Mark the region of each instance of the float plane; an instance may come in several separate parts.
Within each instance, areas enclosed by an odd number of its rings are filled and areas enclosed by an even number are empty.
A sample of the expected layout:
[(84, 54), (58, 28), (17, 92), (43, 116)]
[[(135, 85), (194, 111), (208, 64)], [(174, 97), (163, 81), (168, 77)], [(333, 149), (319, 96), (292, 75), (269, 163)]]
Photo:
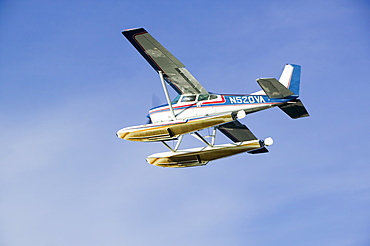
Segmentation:
[[(167, 104), (155, 107), (149, 110), (149, 123), (141, 125), (123, 128), (116, 133), (119, 138), (132, 141), (151, 142), (162, 142), (170, 151), (150, 155), (146, 159), (148, 163), (158, 166), (167, 167), (186, 167), (206, 165), (210, 161), (240, 153), (247, 152), (251, 154), (264, 153), (268, 152), (266, 147), (273, 143), (273, 138), (259, 139), (243, 124), (239, 120), (252, 113), (274, 107), (278, 107), (289, 116), (294, 119), (310, 116), (299, 98), (301, 65), (286, 64), (279, 79), (271, 78), (258, 78), (257, 82), (263, 90), (248, 94), (221, 94), (211, 93), (202, 86), (177, 58), (176, 58), (143, 28), (126, 29), (122, 33), (154, 69), (158, 74), (167, 100)], [(180, 145), (185, 134), (189, 134), (200, 140), (205, 145), (199, 148), (185, 149), (180, 150)], [(228, 144), (216, 145), (215, 142), (217, 130), (226, 135), (233, 142)], [(167, 84), (179, 94), (171, 101), (169, 94)], [(199, 131), (207, 128), (212, 128), (212, 134), (207, 136), (200, 135)], [(177, 141), (175, 147), (171, 147), (166, 141)]]

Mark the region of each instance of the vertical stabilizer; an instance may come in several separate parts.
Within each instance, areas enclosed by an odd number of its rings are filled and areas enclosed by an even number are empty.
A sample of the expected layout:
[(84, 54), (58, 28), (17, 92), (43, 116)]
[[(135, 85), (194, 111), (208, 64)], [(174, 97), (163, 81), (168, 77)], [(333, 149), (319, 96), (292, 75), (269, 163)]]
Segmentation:
[(288, 64), (287, 64), (284, 69), (280, 77), (279, 82), (282, 84), (296, 95), (298, 96), (299, 95), (300, 83), (300, 79), (301, 67), (300, 65)]

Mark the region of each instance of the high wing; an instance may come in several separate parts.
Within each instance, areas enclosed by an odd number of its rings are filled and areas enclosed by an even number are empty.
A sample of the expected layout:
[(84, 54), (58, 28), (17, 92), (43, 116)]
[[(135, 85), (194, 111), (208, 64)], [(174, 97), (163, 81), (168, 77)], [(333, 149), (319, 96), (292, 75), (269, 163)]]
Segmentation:
[(131, 29), (125, 30), (122, 33), (129, 41), (139, 52), (146, 60), (157, 72), (162, 71), (163, 76), (166, 81), (177, 93), (182, 94), (208, 94), (208, 91), (192, 76), (188, 70), (184, 68), (185, 66), (143, 28), (139, 28), (135, 29)]

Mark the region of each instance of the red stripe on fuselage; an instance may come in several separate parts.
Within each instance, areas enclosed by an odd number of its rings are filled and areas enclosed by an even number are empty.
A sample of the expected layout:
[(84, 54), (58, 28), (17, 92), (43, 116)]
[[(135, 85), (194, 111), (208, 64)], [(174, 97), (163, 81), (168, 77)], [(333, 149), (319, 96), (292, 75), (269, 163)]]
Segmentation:
[[(273, 105), (280, 104), (280, 102), (267, 102), (263, 103), (243, 104), (234, 104), (220, 105), (216, 106), (212, 105), (212, 104), (216, 104), (218, 102), (214, 102), (210, 103), (211, 105), (206, 106), (202, 105), (201, 107), (193, 107), (196, 108), (200, 108), (198, 109), (211, 107), (222, 108), (227, 108), (227, 107), (231, 108), (237, 106), (253, 106), (252, 108), (253, 110), (253, 107), (257, 107), (265, 105)], [(169, 108), (167, 106), (166, 108), (157, 110), (158, 111), (149, 112), (150, 115), (164, 112), (169, 111)], [(228, 111), (224, 111), (222, 112), (217, 112), (220, 113), (224, 113)], [(193, 106), (197, 104), (192, 104)], [(188, 107), (190, 106), (188, 105), (187, 105)], [(217, 101), (220, 102), (222, 101)], [(177, 107), (180, 108), (182, 107)], [(232, 111), (231, 109), (230, 112)], [(179, 110), (178, 108), (177, 110)]]
[[(199, 101), (202, 102), (200, 107), (203, 107), (203, 105), (206, 105), (221, 104), (226, 102), (225, 97), (221, 95), (221, 100), (217, 101), (209, 101), (211, 102), (204, 101), (206, 102)], [(173, 106), (173, 109), (176, 110), (183, 108), (187, 108), (192, 107), (198, 104), (196, 103), (190, 103), (192, 104), (187, 104), (183, 105)], [(171, 108), (169, 106), (165, 106), (165, 107), (152, 110), (149, 111), (150, 114), (155, 113), (157, 113), (161, 111), (167, 111)]]

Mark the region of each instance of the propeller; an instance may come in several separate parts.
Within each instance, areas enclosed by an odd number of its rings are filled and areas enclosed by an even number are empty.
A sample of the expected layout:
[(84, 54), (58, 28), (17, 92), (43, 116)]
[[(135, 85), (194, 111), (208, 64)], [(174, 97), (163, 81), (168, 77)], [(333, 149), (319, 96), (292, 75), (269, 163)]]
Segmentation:
[[(159, 97), (154, 93), (152, 93), (152, 108), (156, 106), (161, 105), (162, 103)], [(151, 124), (152, 122), (151, 118), (150, 118), (149, 114), (146, 116), (147, 118), (146, 124)]]
[(151, 106), (153, 107), (158, 106), (163, 104), (160, 98), (154, 93), (152, 93), (152, 104)]

